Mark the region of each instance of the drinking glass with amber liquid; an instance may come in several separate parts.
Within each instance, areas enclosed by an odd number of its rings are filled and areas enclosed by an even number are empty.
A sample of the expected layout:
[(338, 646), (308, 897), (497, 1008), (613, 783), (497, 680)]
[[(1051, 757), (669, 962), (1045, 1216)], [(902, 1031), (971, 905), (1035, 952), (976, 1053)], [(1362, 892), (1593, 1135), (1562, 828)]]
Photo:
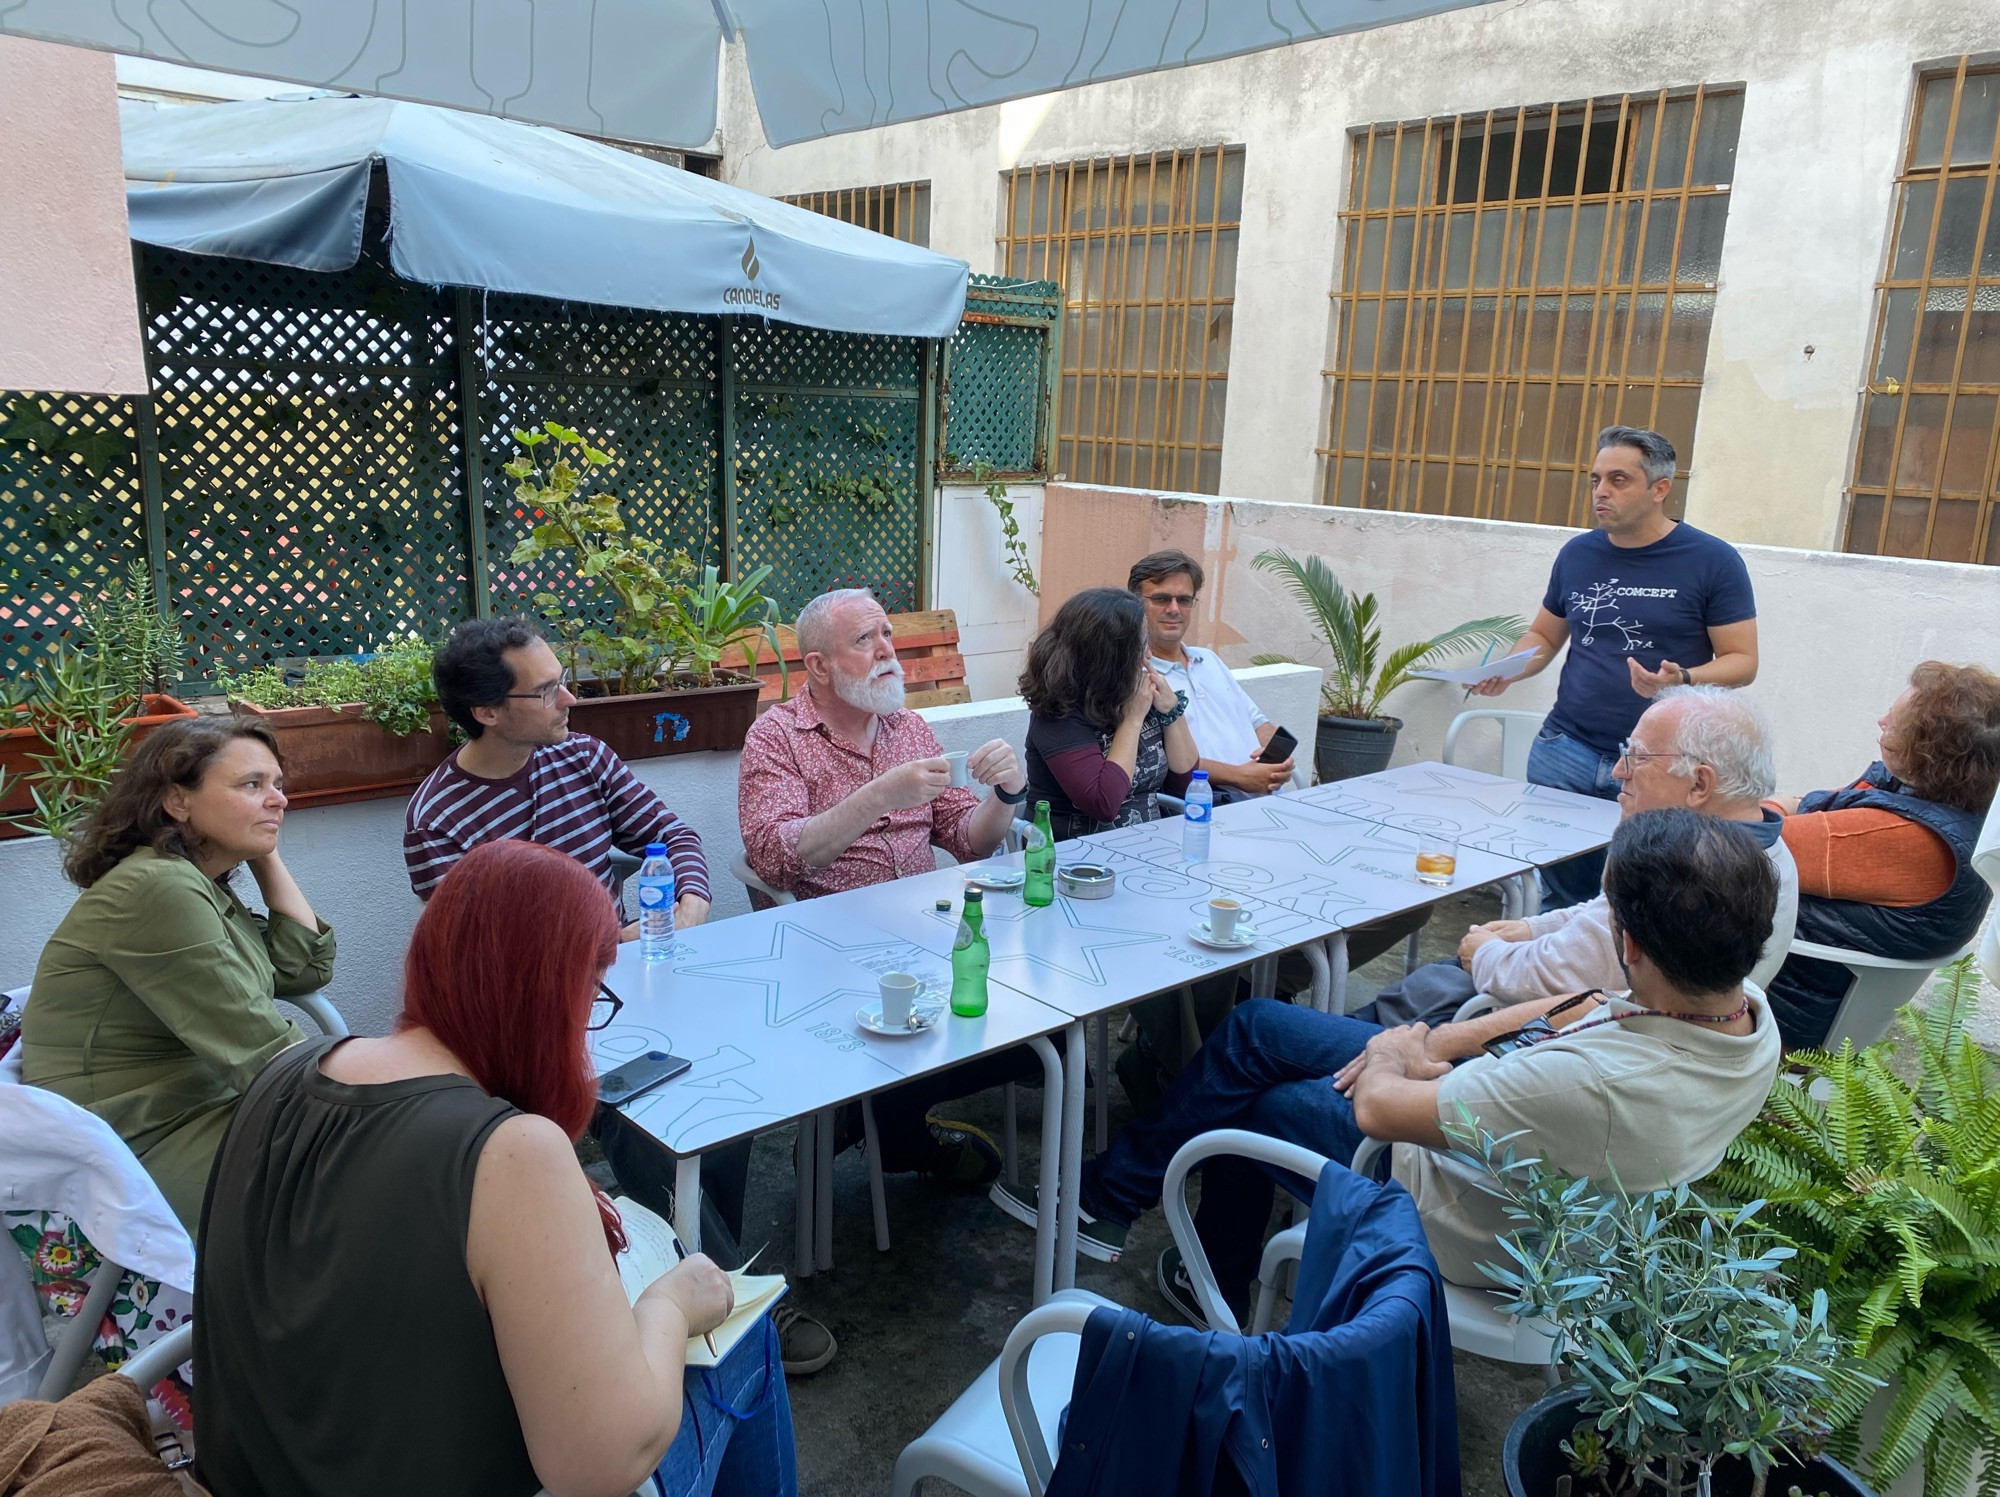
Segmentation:
[(1426, 884), (1439, 887), (1449, 887), (1454, 881), (1459, 840), (1455, 835), (1442, 833), (1419, 833), (1415, 862), (1416, 878)]

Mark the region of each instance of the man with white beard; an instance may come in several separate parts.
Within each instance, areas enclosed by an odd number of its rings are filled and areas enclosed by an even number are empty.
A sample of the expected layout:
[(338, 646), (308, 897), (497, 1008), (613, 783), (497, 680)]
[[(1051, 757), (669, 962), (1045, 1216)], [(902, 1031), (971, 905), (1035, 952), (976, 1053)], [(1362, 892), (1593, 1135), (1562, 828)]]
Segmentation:
[[(813, 598), (795, 625), (807, 687), (762, 714), (745, 739), (739, 770), (739, 824), (747, 861), (764, 883), (802, 899), (934, 871), (933, 844), (965, 863), (987, 856), (999, 845), (1026, 793), (1026, 777), (1013, 749), (1001, 739), (986, 743), (967, 757), (968, 779), (993, 791), (983, 797), (971, 786), (954, 788), (940, 743), (924, 718), (904, 707), (904, 685), (888, 616), (864, 589), (841, 589)], [(927, 1116), (935, 1103), (1040, 1074), (1031, 1054), (1021, 1047), (894, 1088), (873, 1099), (884, 1171), (915, 1171), (971, 1186), (984, 1186), (999, 1174), (1002, 1158), (992, 1139), (972, 1125)], [(855, 1108), (844, 1122), (848, 1143), (859, 1139)]]

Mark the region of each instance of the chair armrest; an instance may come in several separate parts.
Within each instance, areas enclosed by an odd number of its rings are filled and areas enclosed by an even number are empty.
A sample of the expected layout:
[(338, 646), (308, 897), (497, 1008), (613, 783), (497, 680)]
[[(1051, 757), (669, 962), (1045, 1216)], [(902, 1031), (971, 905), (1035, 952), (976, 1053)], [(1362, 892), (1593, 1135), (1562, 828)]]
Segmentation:
[(341, 1015), (328, 998), (324, 989), (284, 1000), (307, 1013), (325, 1036), (335, 1038), (347, 1038), (351, 1031)]
[(1054, 1460), (1048, 1449), (1033, 1404), (1029, 1378), (1029, 1353), (1035, 1342), (1045, 1335), (1064, 1333), (1080, 1335), (1091, 1315), (1100, 1308), (1120, 1308), (1112, 1302), (1084, 1291), (1070, 1290), (1030, 1311), (1014, 1328), (1006, 1340), (996, 1367), (1000, 1403), (1031, 1497), (1042, 1497), (1054, 1470)]
[(1500, 1000), (1492, 994), (1484, 993), (1476, 993), (1454, 1012), (1452, 1023), (1464, 1022), (1496, 1010), (1502, 1006)]
[(1185, 801), (1181, 798), (1170, 795), (1164, 792), (1155, 792), (1154, 797), (1155, 806), (1163, 816), (1185, 814)]
[(127, 1360), (118, 1370), (119, 1374), (133, 1380), (144, 1392), (192, 1357), (193, 1321), (186, 1321)]
[(1976, 938), (1957, 951), (1944, 956), (1914, 959), (1896, 959), (1859, 951), (1820, 944), (1795, 938), (1791, 943), (1788, 954), (1814, 958), (1857, 968), (1916, 971), (1937, 969), (1958, 960), (1976, 949)]
[(747, 856), (740, 849), (731, 860), (731, 872), (745, 888), (762, 895), (776, 904), (787, 904), (795, 902), (795, 896), (771, 887), (756, 874), (747, 861)]
[(1367, 1136), (1357, 1147), (1349, 1165), (1354, 1172), (1368, 1179), (1374, 1179), (1378, 1160), (1393, 1147), (1389, 1142)]
[(1222, 1299), (1193, 1224), (1186, 1196), (1186, 1179), (1191, 1170), (1206, 1159), (1225, 1154), (1273, 1165), (1315, 1180), (1330, 1160), (1308, 1149), (1263, 1135), (1236, 1129), (1220, 1129), (1204, 1133), (1184, 1144), (1171, 1160), (1162, 1185), (1162, 1200), (1169, 1226), (1201, 1305), (1213, 1329), (1240, 1333), (1241, 1327), (1233, 1312)]

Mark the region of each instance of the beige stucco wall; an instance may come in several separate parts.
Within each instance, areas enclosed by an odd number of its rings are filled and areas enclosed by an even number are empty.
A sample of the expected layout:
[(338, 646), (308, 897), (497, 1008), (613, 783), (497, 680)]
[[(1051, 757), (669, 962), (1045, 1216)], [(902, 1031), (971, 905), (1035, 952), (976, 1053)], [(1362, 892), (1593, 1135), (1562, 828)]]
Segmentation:
[(927, 179), (932, 187), (932, 246), (992, 271), (1005, 167), (1221, 142), (1246, 148), (1245, 187), (1221, 493), (1303, 502), (1315, 497), (1339, 205), (1346, 195), (1350, 127), (1694, 83), (1745, 83), (1745, 104), (1689, 499), (1689, 518), (1736, 540), (1807, 547), (1836, 543), (1872, 302), (1915, 70), (1920, 64), (2000, 49), (2000, 4), (1896, 0), (1528, 0), (1467, 9), (1346, 36), (773, 151), (761, 137), (738, 48), (725, 62), (723, 142), (728, 179), (769, 194)]
[[(1209, 575), (1194, 636), (1237, 667), (1268, 651), (1323, 665), (1326, 655), (1278, 578), (1251, 565), (1258, 552), (1275, 547), (1324, 556), (1344, 586), (1379, 597), (1385, 647), (1440, 632), (1469, 618), (1512, 613), (1530, 617), (1542, 598), (1554, 553), (1573, 531), (1521, 524), (1147, 493), (1139, 491), (1052, 483), (1044, 496), (1042, 620), (1079, 587), (1124, 584), (1126, 566), (1146, 550), (1175, 545), (1201, 558)], [(1913, 663), (1928, 657), (2000, 667), (2000, 568), (1747, 545), (1740, 547), (1757, 596), (1761, 669), (1749, 692), (1773, 723), (1781, 785), (1789, 793), (1841, 783), (1874, 757), (1875, 719), (1899, 692)], [(1396, 762), (1437, 758), (1450, 717), (1468, 705), (1454, 686), (1419, 681), (1392, 695), (1387, 710), (1405, 720)], [(1552, 702), (1559, 665), (1486, 705), (1543, 712)], [(1495, 769), (1498, 739), (1482, 726), (1460, 762)]]
[(0, 389), (139, 394), (146, 389), (127, 229), (113, 60), (109, 55), (0, 35), (0, 251)]

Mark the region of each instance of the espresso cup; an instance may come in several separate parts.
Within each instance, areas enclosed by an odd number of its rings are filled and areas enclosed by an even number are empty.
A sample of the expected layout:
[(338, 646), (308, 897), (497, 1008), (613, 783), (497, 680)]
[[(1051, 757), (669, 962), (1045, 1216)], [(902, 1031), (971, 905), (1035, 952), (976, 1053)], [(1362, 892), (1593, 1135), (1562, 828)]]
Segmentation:
[(967, 752), (951, 752), (943, 755), (949, 767), (950, 783), (952, 787), (965, 787), (969, 785), (969, 777), (967, 765), (968, 756)]
[(910, 1020), (913, 1002), (918, 988), (917, 979), (908, 973), (891, 972), (882, 975), (879, 984), (883, 1025), (890, 1028), (907, 1027)]
[(1226, 942), (1234, 940), (1242, 911), (1237, 901), (1224, 897), (1216, 897), (1209, 902), (1209, 931), (1213, 939)]

